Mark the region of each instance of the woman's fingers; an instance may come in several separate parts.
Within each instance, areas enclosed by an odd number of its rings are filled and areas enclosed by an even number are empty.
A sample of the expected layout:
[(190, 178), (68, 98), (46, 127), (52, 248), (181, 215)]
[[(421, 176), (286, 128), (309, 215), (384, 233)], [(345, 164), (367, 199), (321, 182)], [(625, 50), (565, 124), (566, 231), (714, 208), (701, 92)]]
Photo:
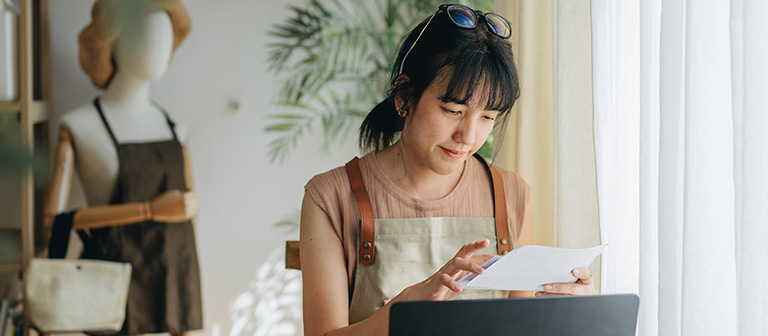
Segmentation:
[(541, 296), (562, 295), (594, 295), (596, 293), (592, 284), (592, 279), (593, 275), (591, 270), (583, 267), (572, 269), (572, 274), (578, 279), (576, 283), (558, 283), (548, 284), (544, 286), (544, 291), (535, 293), (537, 297)]
[(452, 277), (456, 277), (458, 272), (465, 271), (481, 274), (485, 270), (478, 264), (471, 261), (473, 253), (484, 248), (488, 247), (490, 243), (488, 239), (484, 239), (465, 244), (449, 262), (445, 264), (441, 271), (447, 273)]
[(462, 271), (472, 272), (479, 274), (485, 270), (479, 265), (466, 259), (455, 257), (449, 262), (444, 266), (443, 272), (447, 274), (452, 277), (454, 277)]
[(544, 286), (544, 292), (537, 292), (535, 296), (562, 295), (592, 295), (596, 294), (596, 293), (592, 284), (587, 284), (576, 282), (578, 283), (558, 283), (548, 284)]
[(592, 271), (587, 268), (580, 267), (572, 270), (572, 274), (578, 279), (576, 283), (558, 283), (548, 284), (544, 286), (544, 291), (537, 292), (535, 295), (538, 297), (542, 296), (561, 295), (594, 295), (596, 293), (592, 284), (592, 278), (593, 276)]
[(480, 240), (468, 243), (462, 246), (455, 256), (456, 258), (469, 259), (473, 253), (477, 251), (485, 248), (490, 245), (490, 241), (488, 239)]
[[(409, 300), (443, 300), (452, 298), (461, 293), (463, 290), (457, 281), (468, 272), (481, 273), (485, 270), (476, 262), (477, 258), (473, 258), (473, 253), (489, 246), (491, 242), (487, 239), (476, 241), (463, 245), (454, 257), (450, 260), (438, 271), (431, 276), (426, 280), (408, 288), (408, 296)], [(491, 256), (483, 256), (480, 260), (486, 260)]]
[(544, 286), (544, 292), (552, 294), (571, 295), (576, 295), (577, 287), (570, 283), (555, 283), (553, 284), (548, 284)]
[(592, 279), (593, 275), (591, 270), (587, 268), (579, 267), (580, 268), (575, 268), (572, 272), (573, 276), (574, 276), (579, 279), (579, 282), (585, 284), (592, 284)]
[(463, 290), (462, 289), (458, 284), (452, 277), (447, 274), (443, 273), (440, 277), (440, 281), (442, 285), (443, 285), (449, 289), (454, 292), (459, 293)]

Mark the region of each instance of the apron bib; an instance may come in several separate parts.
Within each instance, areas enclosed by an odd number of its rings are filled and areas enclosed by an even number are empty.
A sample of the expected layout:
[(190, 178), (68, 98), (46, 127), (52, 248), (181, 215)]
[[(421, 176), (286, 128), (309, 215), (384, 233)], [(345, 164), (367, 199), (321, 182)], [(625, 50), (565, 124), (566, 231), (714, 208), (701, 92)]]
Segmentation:
[[(120, 335), (129, 335), (166, 332), (177, 333), (202, 328), (202, 310), (198, 264), (194, 230), (190, 221), (175, 223), (163, 223), (150, 221), (92, 230), (93, 237), (100, 243), (108, 260), (130, 262), (133, 268), (128, 297), (126, 319)], [(149, 201), (168, 190), (187, 191), (182, 147), (176, 136), (173, 123), (163, 111), (173, 136), (172, 140), (142, 143), (118, 143), (97, 98), (94, 104), (117, 150), (119, 163), (119, 170), (116, 189), (109, 204)]]
[[(356, 157), (346, 165), (346, 167), (361, 215), (357, 249), (358, 261), (349, 312), (349, 324), (355, 323), (368, 317), (382, 307), (405, 288), (421, 281), (432, 275), (451, 259), (464, 244), (476, 240), (489, 239), (491, 243), (488, 247), (475, 253), (492, 255), (497, 254), (505, 254), (512, 249), (507, 221), (505, 196), (501, 178), (494, 166), (489, 166), (482, 158), (476, 155), (491, 173), (494, 193), (495, 217), (448, 217), (375, 219), (370, 201), (364, 186)], [(504, 298), (508, 296), (508, 291), (476, 290), (467, 290), (454, 300)]]

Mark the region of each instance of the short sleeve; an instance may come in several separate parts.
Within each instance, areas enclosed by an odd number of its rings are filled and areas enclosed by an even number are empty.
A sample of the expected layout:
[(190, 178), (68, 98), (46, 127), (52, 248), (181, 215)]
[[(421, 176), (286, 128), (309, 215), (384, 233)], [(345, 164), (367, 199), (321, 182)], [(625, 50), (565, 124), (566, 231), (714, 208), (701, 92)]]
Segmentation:
[(305, 189), (313, 200), (328, 216), (339, 238), (343, 240), (342, 227), (345, 206), (349, 196), (346, 194), (351, 194), (346, 171), (343, 167), (339, 167), (324, 173), (316, 175), (305, 184)]

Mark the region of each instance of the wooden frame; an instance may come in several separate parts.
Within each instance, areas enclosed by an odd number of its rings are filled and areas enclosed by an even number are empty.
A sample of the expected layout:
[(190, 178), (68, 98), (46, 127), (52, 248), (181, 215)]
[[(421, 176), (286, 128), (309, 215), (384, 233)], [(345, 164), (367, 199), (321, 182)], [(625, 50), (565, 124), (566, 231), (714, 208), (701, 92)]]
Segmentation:
[[(5, 113), (17, 114), (18, 118), (22, 144), (28, 153), (33, 156), (37, 141), (47, 143), (48, 135), (47, 124), (49, 120), (49, 107), (48, 100), (50, 89), (48, 14), (48, 0), (20, 0), (18, 26), (18, 100), (0, 103), (0, 109)], [(41, 205), (36, 194), (36, 188), (33, 167), (25, 167), (20, 176), (20, 228), (2, 229), (0, 233), (4, 243), (9, 242), (12, 250), (20, 250), (20, 258), (16, 256), (4, 259), (0, 265), (0, 272), (21, 272), (28, 263), (35, 255), (36, 204)], [(29, 323), (25, 323), (24, 335), (29, 335)], [(47, 148), (48, 144), (43, 143), (43, 148)], [(36, 98), (36, 84), (38, 89)], [(38, 184), (37, 189), (42, 188)]]

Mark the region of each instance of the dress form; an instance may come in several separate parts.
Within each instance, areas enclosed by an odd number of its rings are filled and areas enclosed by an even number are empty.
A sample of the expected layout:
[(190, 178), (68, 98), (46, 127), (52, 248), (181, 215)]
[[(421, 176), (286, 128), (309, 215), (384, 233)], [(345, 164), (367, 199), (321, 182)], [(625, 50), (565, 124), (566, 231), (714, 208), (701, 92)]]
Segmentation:
[[(114, 54), (117, 70), (113, 79), (101, 98), (104, 113), (120, 142), (141, 142), (167, 140), (172, 137), (162, 113), (149, 99), (149, 83), (162, 77), (170, 60), (173, 35), (170, 19), (166, 12), (155, 12), (140, 19), (133, 29), (124, 31), (115, 43)], [(92, 103), (88, 103), (65, 114), (61, 119), (62, 128), (69, 131), (76, 151), (76, 168), (81, 178), (86, 197), (90, 205), (100, 205), (108, 202), (116, 181), (118, 170), (117, 153)], [(180, 138), (185, 138), (180, 131)]]
[[(119, 143), (163, 141), (173, 137), (162, 111), (152, 103), (149, 97), (149, 84), (164, 75), (170, 61), (174, 36), (169, 15), (164, 11), (158, 11), (139, 18), (118, 36), (113, 52), (117, 70), (109, 85), (100, 99), (105, 117), (109, 122)], [(108, 204), (115, 188), (118, 172), (118, 159), (117, 152), (93, 104), (89, 102), (61, 116), (61, 127), (53, 177), (46, 207), (46, 226), (50, 226), (53, 217), (67, 207), (73, 164), (80, 177), (89, 208), (79, 211), (75, 217), (75, 228), (129, 224), (147, 217), (147, 205), (109, 205), (97, 210), (91, 207)], [(194, 194), (190, 191), (167, 197), (151, 208), (159, 215), (175, 219), (187, 219), (193, 217), (197, 210)], [(183, 145), (186, 139), (184, 128), (176, 125), (176, 133)], [(186, 175), (187, 185), (191, 188), (191, 177)], [(184, 156), (189, 169), (188, 156)]]
[(176, 336), (202, 328), (199, 275), (192, 219), (197, 209), (189, 172), (189, 161), (182, 130), (171, 125), (164, 112), (149, 99), (149, 84), (163, 75), (170, 60), (174, 39), (172, 23), (166, 11), (156, 11), (130, 22), (129, 29), (123, 29), (112, 48), (112, 54), (116, 70), (99, 101), (99, 107), (91, 102), (67, 113), (62, 119), (53, 175), (45, 211), (45, 225), (50, 228), (54, 217), (66, 209), (73, 168), (80, 176), (89, 206), (77, 210), (73, 219), (73, 230), (88, 229), (103, 251), (107, 260), (130, 262), (133, 267), (125, 323), (119, 335), (168, 332)]

